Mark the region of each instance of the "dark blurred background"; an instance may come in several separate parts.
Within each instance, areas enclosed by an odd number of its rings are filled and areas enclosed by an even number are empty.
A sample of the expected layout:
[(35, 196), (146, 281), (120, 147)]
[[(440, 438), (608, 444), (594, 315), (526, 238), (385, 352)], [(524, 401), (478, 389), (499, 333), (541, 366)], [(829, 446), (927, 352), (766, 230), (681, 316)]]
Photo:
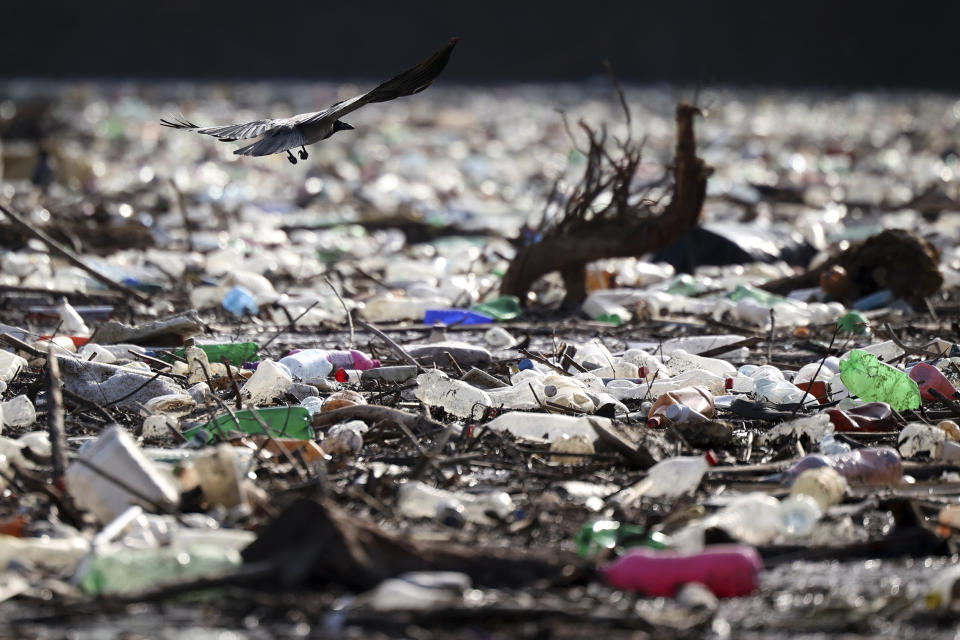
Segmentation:
[(772, 2), (768, 1), (620, 2), (557, 0), (549, 3), (491, 0), (482, 2), (370, 1), (296, 3), (234, 0), (139, 2), (31, 2), (22, 0), (5, 3), (0, 21), (0, 77), (245, 78), (379, 78), (418, 61), (457, 34), (462, 42), (444, 78), (458, 82), (577, 81), (598, 74), (601, 59), (610, 59), (621, 79), (642, 83), (657, 82), (834, 87), (960, 88), (960, 48), (955, 30), (960, 22), (960, 2), (925, 3), (878, 0), (871, 2)]

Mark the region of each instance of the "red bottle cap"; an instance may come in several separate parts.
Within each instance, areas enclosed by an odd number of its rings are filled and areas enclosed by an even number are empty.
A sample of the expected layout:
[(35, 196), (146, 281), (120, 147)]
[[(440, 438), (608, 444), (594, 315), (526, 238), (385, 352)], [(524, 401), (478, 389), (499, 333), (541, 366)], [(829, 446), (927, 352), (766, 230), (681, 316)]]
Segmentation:
[(334, 377), (336, 381), (343, 383), (347, 382), (349, 380), (349, 376), (345, 369), (338, 369), (335, 373)]
[(649, 428), (660, 428), (662, 419), (660, 415), (656, 415), (649, 418), (647, 424)]
[(641, 378), (646, 378), (649, 374), (649, 369), (645, 366), (641, 366), (638, 370), (638, 377)]
[(724, 386), (725, 389), (728, 390), (732, 389), (734, 385), (734, 379), (730, 377), (729, 377), (725, 379)]
[(718, 457), (713, 450), (709, 450), (704, 456), (706, 460), (710, 466), (716, 466), (719, 461)]

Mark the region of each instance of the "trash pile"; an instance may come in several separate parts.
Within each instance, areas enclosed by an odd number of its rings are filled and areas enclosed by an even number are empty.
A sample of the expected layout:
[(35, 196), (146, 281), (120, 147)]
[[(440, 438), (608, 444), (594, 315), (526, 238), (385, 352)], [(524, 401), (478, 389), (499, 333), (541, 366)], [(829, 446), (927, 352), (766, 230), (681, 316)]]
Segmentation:
[[(557, 141), (532, 129), (552, 92), (530, 89), (530, 113), (504, 99), (503, 120), (488, 120), (495, 97), (468, 91), (462, 103), (441, 91), (436, 114), (419, 101), (384, 108), (382, 127), (358, 132), (356, 147), (326, 145), (305, 180), (280, 159), (242, 165), (189, 137), (160, 137), (150, 122), (164, 104), (156, 96), (122, 93), (89, 101), (79, 88), (50, 103), (50, 116), (85, 103), (50, 164), (56, 179), (43, 185), (12, 161), (28, 142), (5, 146), (0, 267), (0, 605), (24, 634), (67, 619), (120, 616), (145, 603), (222, 616), (190, 625), (224, 625), (250, 634), (405, 635), (415, 626), (441, 634), (535, 635), (545, 629), (726, 637), (746, 633), (810, 632), (952, 634), (960, 575), (956, 545), (960, 521), (960, 330), (954, 321), (959, 267), (943, 211), (960, 211), (946, 195), (933, 206), (928, 185), (954, 186), (957, 155), (915, 156), (910, 132), (876, 126), (870, 143), (897, 142), (883, 152), (831, 129), (831, 120), (868, 107), (834, 100), (819, 108), (815, 129), (784, 100), (748, 116), (733, 99), (704, 129), (713, 167), (703, 225), (663, 255), (604, 260), (589, 265), (586, 301), (572, 313), (557, 308), (564, 294), (555, 273), (537, 282), (526, 300), (500, 294), (498, 282), (516, 249), (510, 232), (522, 234), (548, 165), (562, 171)], [(664, 117), (650, 117), (652, 163), (669, 144)], [(891, 128), (899, 116), (877, 96), (867, 110)], [(838, 146), (817, 156), (811, 145), (827, 130)], [(893, 187), (876, 179), (877, 162), (903, 179)], [(207, 112), (221, 114), (227, 105), (205, 94)], [(586, 108), (602, 115), (613, 108), (598, 100)], [(667, 97), (655, 94), (644, 102), (654, 111)]]

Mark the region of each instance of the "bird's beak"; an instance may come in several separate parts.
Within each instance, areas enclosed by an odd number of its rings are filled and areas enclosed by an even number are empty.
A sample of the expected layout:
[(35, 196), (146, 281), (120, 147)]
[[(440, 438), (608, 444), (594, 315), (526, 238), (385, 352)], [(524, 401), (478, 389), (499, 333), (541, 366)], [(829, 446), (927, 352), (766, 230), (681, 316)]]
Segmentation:
[(342, 121), (337, 121), (336, 128), (338, 131), (343, 130), (351, 130), (356, 129), (351, 125)]

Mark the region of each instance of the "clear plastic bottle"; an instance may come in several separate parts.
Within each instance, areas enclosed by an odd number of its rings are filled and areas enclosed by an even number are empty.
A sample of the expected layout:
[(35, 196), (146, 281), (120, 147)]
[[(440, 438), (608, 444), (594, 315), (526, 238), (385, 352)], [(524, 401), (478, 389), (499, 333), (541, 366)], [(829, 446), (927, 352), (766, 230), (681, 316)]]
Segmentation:
[(667, 365), (668, 368), (675, 376), (694, 369), (703, 369), (712, 373), (718, 376), (726, 378), (736, 373), (736, 368), (727, 361), (690, 354), (680, 348), (671, 353)]
[(294, 378), (305, 381), (327, 378), (333, 371), (341, 369), (363, 371), (381, 366), (379, 360), (370, 359), (366, 354), (356, 350), (342, 351), (319, 349), (304, 349), (283, 357), (279, 362), (287, 367)]
[(713, 395), (706, 388), (698, 386), (690, 386), (664, 393), (658, 397), (648, 415), (648, 426), (655, 428), (660, 427), (667, 406), (678, 404), (691, 408), (708, 418), (712, 417), (714, 413)]
[(589, 438), (595, 437), (596, 433), (591, 425), (591, 421), (595, 421), (606, 426), (610, 424), (609, 419), (596, 417), (577, 417), (554, 414), (547, 414), (534, 412), (513, 411), (502, 414), (486, 424), (489, 429), (499, 432), (508, 432), (519, 438), (543, 439), (550, 442), (558, 440), (565, 435), (570, 436), (583, 435)]
[(543, 392), (549, 402), (578, 411), (591, 414), (597, 408), (587, 394), (585, 386), (575, 379), (567, 376), (550, 375), (543, 378)]
[(692, 424), (708, 422), (710, 419), (690, 407), (676, 404), (672, 405), (667, 405), (663, 415), (671, 424)]
[(703, 456), (677, 456), (663, 460), (654, 465), (648, 470), (646, 478), (629, 490), (634, 496), (667, 497), (675, 497), (693, 491), (698, 487), (703, 476), (710, 467), (716, 464), (717, 460), (716, 456), (712, 451)]
[(85, 591), (95, 594), (119, 593), (144, 589), (159, 584), (192, 576), (229, 571), (238, 567), (243, 563), (237, 550), (214, 544), (198, 544), (184, 545), (176, 544), (171, 546), (140, 549), (120, 549), (98, 555), (91, 562), (81, 584)]
[(809, 534), (818, 520), (822, 517), (823, 513), (821, 507), (815, 498), (805, 494), (799, 493), (790, 496), (780, 502), (780, 511), (783, 529), (788, 534), (804, 536)]
[(778, 405), (795, 405), (803, 401), (803, 405), (816, 405), (820, 403), (813, 394), (807, 393), (783, 379), (765, 378), (755, 379), (755, 386), (753, 394), (758, 400), (766, 401)]
[(468, 494), (464, 492), (452, 492), (436, 488), (419, 481), (407, 481), (399, 487), (398, 508), (403, 515), (412, 518), (446, 518), (451, 512), (461, 514), (465, 520), (481, 524), (492, 524), (496, 521), (488, 516), (486, 512), (491, 512), (501, 519), (505, 518), (513, 512), (515, 507), (509, 495), (502, 491), (494, 491), (481, 494)]
[(439, 406), (449, 413), (458, 417), (467, 418), (482, 414), (484, 409), (493, 405), (488, 393), (469, 384), (458, 380), (452, 380), (444, 372), (434, 369), (417, 376), (417, 387), (414, 392), (416, 397), (429, 406)]
[(720, 376), (703, 369), (692, 369), (677, 375), (670, 379), (673, 382), (680, 382), (686, 385), (695, 385), (705, 387), (714, 395), (719, 395), (725, 392), (728, 378)]
[(624, 353), (621, 357), (621, 361), (628, 362), (647, 369), (647, 380), (658, 379), (663, 379), (669, 376), (669, 371), (665, 364), (658, 358), (641, 349), (631, 348)]
[(602, 570), (604, 578), (614, 588), (639, 591), (650, 597), (673, 597), (682, 585), (694, 582), (703, 584), (718, 597), (737, 597), (751, 595), (759, 586), (759, 579), (763, 566), (761, 558), (754, 548), (744, 545), (714, 545), (693, 553), (636, 548), (632, 549)]

